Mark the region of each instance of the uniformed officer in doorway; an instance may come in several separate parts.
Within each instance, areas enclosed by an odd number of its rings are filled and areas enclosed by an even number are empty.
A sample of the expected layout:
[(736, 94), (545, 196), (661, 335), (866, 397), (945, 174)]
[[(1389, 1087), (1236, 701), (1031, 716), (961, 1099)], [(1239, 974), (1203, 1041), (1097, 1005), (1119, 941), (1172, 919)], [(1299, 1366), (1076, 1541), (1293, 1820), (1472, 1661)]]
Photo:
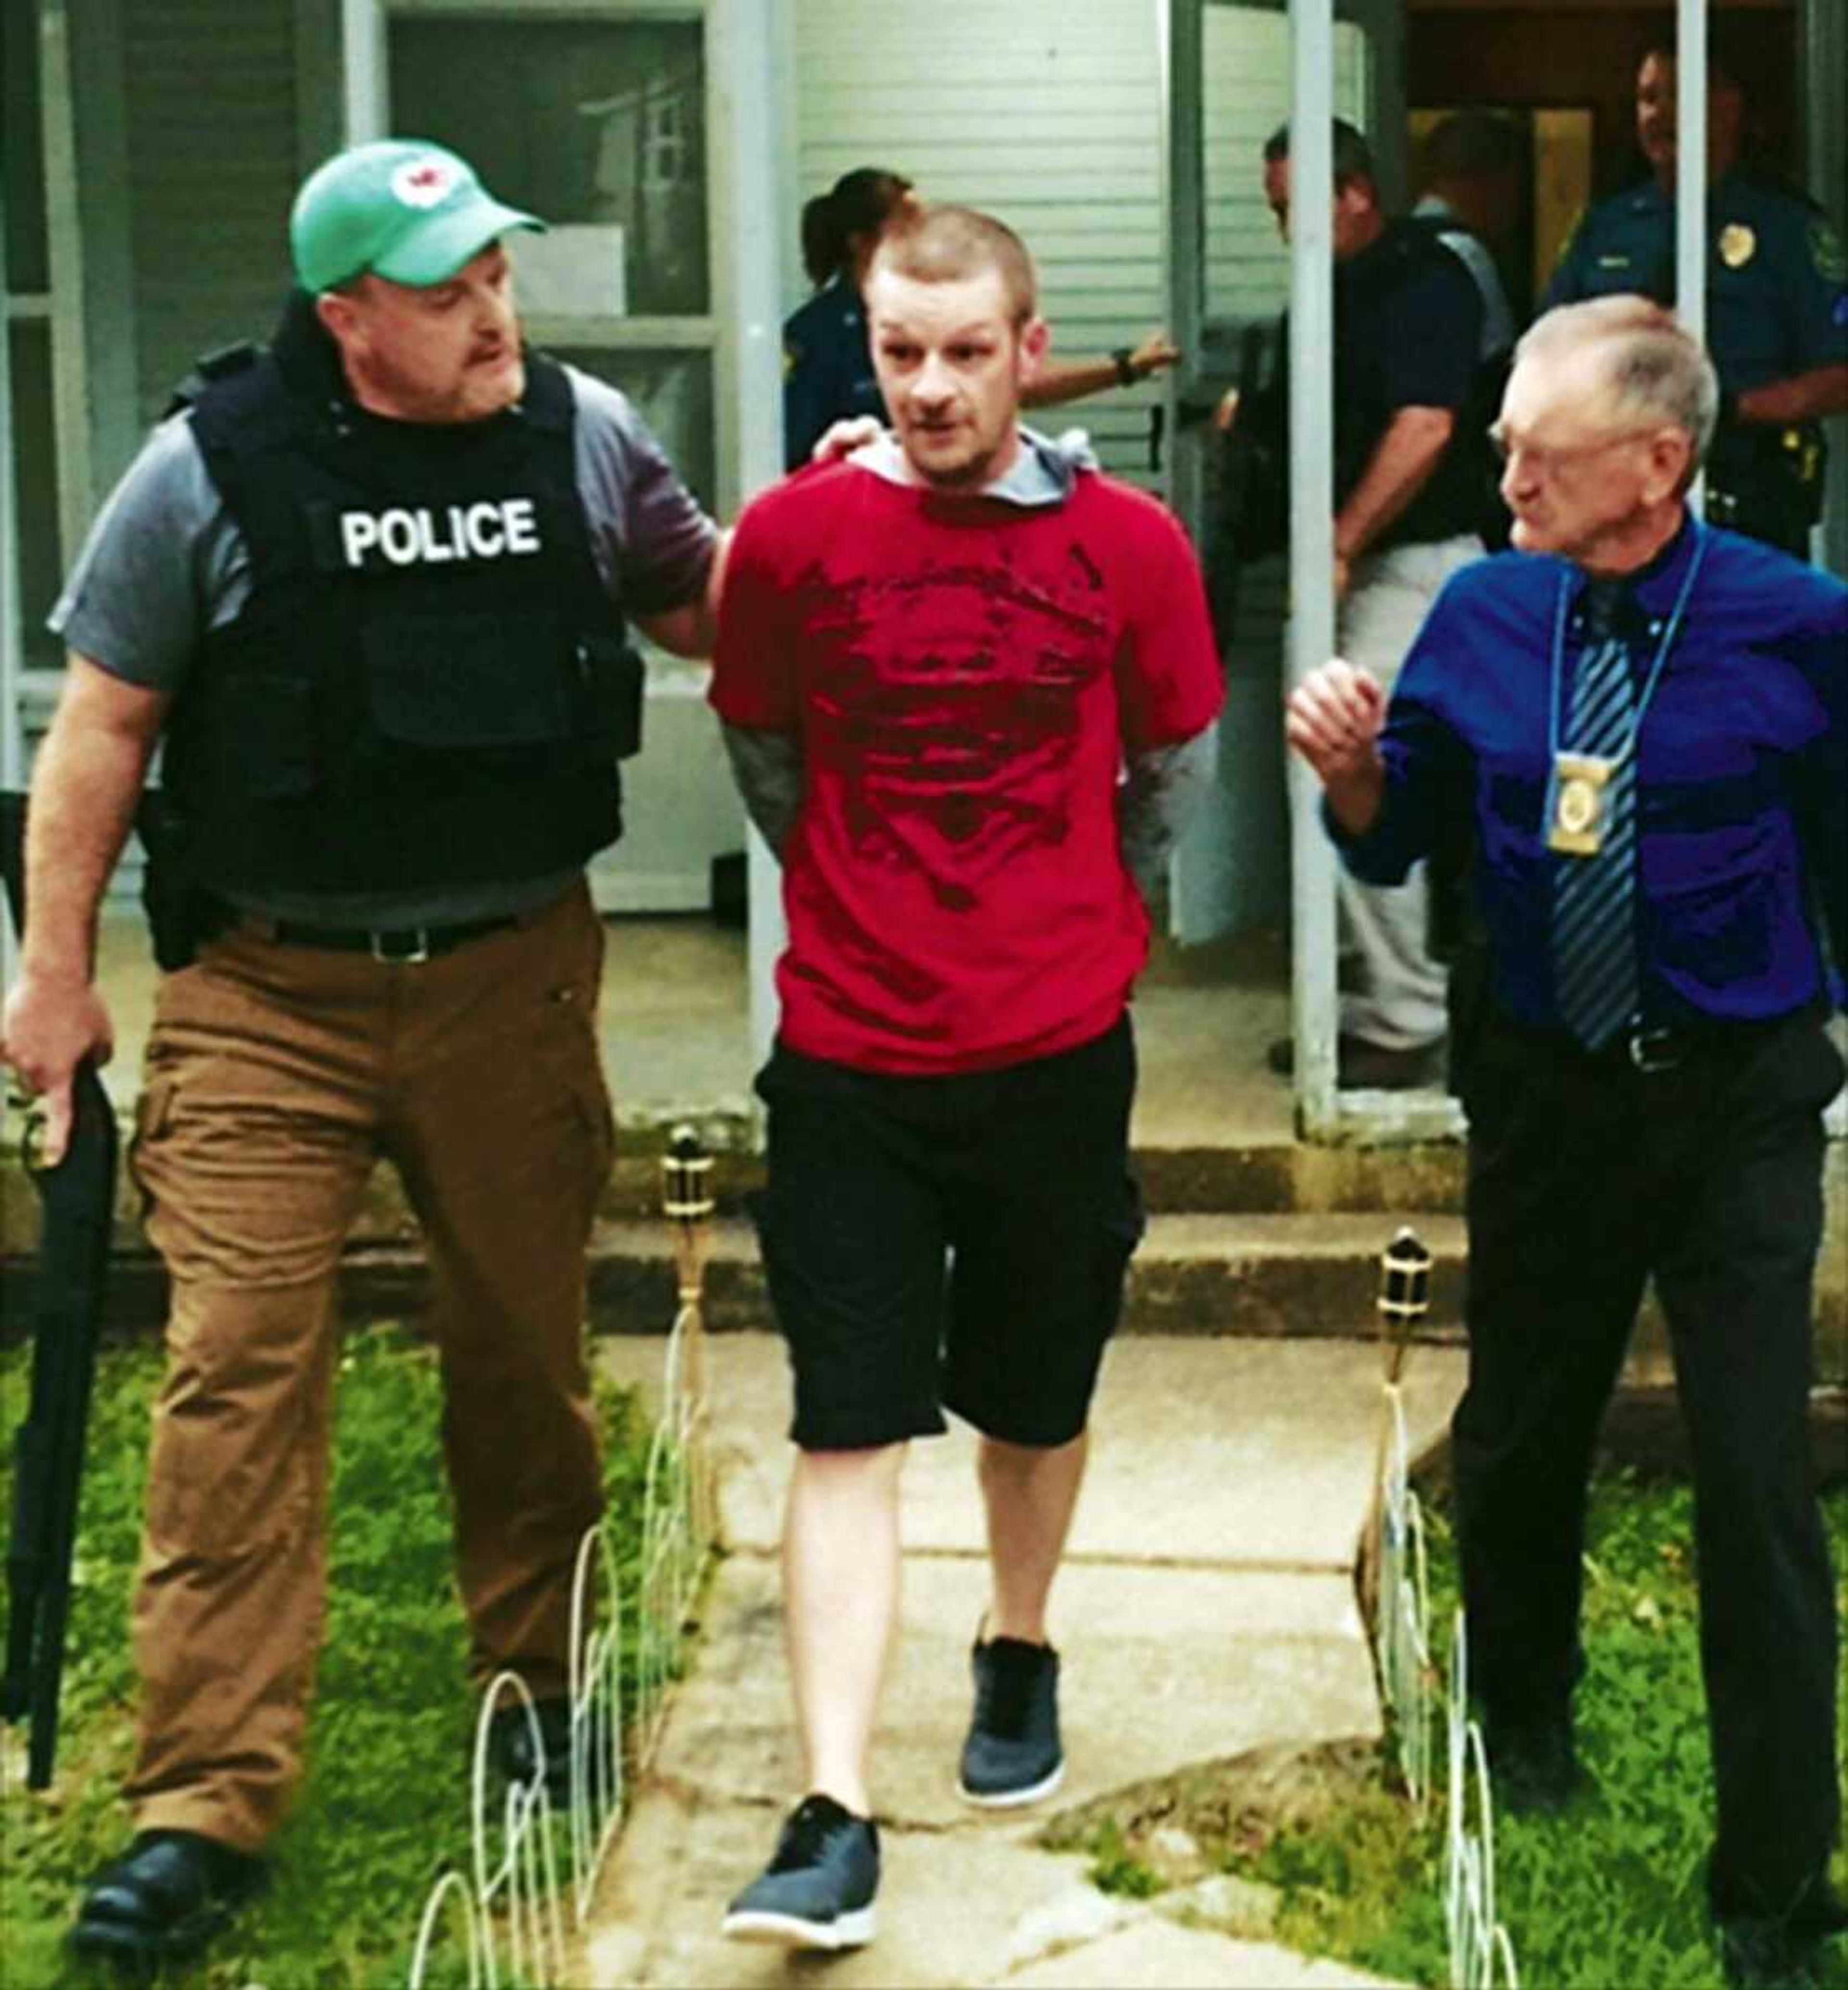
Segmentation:
[(72, 1937), (80, 1952), (142, 1970), (196, 1951), (256, 1889), (301, 1765), (302, 1737), (325, 1588), (323, 1530), (338, 1258), (378, 1156), (396, 1163), (428, 1240), (460, 1571), (476, 1679), (512, 1670), (539, 1703), (546, 1761), (538, 1762), (522, 1714), (495, 1730), (500, 1768), (565, 1788), (570, 1591), (578, 1543), (600, 1513), (600, 1474), (581, 1343), (586, 1242), (613, 1140), (595, 1021), (603, 939), (583, 871), (620, 832), (619, 749), (634, 744), (640, 667), (622, 639), (625, 616), (678, 654), (708, 650), (718, 536), (625, 398), (523, 347), (503, 235), (543, 224), (491, 197), (464, 160), (433, 144), (387, 140), (340, 154), (307, 180), (292, 212), (294, 290), (268, 351), (216, 362), (193, 404), (159, 425), (101, 514), (52, 619), (70, 650), (63, 699), (36, 766), (29, 827), (29, 922), (5, 1017), (4, 1058), (46, 1098), (49, 1153), (63, 1150), (74, 1065), (110, 1051), (113, 1026), (92, 976), (97, 913), (157, 742), (172, 817), (161, 984), (138, 1110), (134, 1167), (172, 1285), (168, 1375), (156, 1408), (134, 1637), (144, 1691), (128, 1791), (138, 1835), (87, 1893)]
[[(1705, 517), (1807, 558), (1809, 530), (1821, 514), (1825, 469), (1821, 419), (1848, 409), (1848, 265), (1840, 240), (1819, 208), (1748, 163), (1744, 139), (1747, 107), (1737, 59), (1718, 46), (1709, 59), (1707, 337), (1721, 385), (1720, 424), (1706, 466)], [(1636, 78), (1636, 137), (1650, 177), (1594, 206), (1581, 221), (1554, 275), (1541, 307), (1629, 291), (1673, 304), (1675, 290), (1675, 188), (1678, 157), (1675, 59), (1671, 47), (1656, 46), (1644, 55)]]

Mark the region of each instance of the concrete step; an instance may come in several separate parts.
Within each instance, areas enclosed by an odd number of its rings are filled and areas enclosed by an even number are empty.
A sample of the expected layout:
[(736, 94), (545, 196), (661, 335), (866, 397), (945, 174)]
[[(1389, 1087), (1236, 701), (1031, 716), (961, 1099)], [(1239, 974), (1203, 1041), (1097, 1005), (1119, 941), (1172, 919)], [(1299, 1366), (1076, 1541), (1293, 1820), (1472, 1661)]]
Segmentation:
[[(1459, 1143), (1433, 1141), (1372, 1148), (1313, 1146), (1289, 1140), (1242, 1143), (1229, 1139), (1221, 1145), (1136, 1145), (1132, 1158), (1148, 1207), (1154, 1214), (1356, 1214), (1407, 1210), (1456, 1213), (1462, 1204), (1462, 1149)], [(764, 1178), (749, 1122), (722, 1112), (704, 1112), (620, 1126), (618, 1155), (600, 1204), (610, 1222), (645, 1222), (657, 1219), (663, 1200), (661, 1160), (674, 1126), (692, 1124), (715, 1160), (709, 1182), (721, 1215), (742, 1216)], [(0, 1135), (0, 1261), (29, 1255), (37, 1234), (37, 1199), (20, 1163), (19, 1122), (11, 1113)], [(413, 1240), (417, 1226), (395, 1170), (382, 1164), (371, 1177), (352, 1234), (357, 1248)], [(144, 1247), (138, 1196), (125, 1170), (119, 1174), (114, 1226), (115, 1251), (126, 1255)], [(133, 1129), (132, 1107), (117, 1108), (124, 1150)]]
[[(1131, 1265), (1123, 1330), (1214, 1335), (1367, 1336), (1373, 1333), (1379, 1255), (1399, 1224), (1396, 1215), (1156, 1215)], [(589, 1323), (596, 1334), (650, 1334), (672, 1317), (677, 1292), (673, 1236), (663, 1222), (605, 1217), (598, 1223), (589, 1245)], [(350, 1321), (414, 1316), (428, 1304), (428, 1269), (414, 1229), (401, 1236), (356, 1240), (343, 1261), (341, 1304)], [(717, 1333), (761, 1328), (769, 1323), (769, 1306), (752, 1227), (745, 1218), (729, 1217), (711, 1224), (705, 1289), (707, 1323)], [(144, 1241), (112, 1258), (106, 1314), (111, 1330), (129, 1332), (158, 1325), (165, 1310), (165, 1272)], [(1454, 1340), (1460, 1331), (1462, 1238), (1460, 1218), (1435, 1214), (1415, 1219), (1418, 1234), (1434, 1254), (1428, 1336)], [(5, 1331), (15, 1336), (25, 1330), (27, 1259), (15, 1258), (0, 1273)]]
[[(1167, 1215), (1153, 1216), (1131, 1265), (1123, 1322), (1126, 1331), (1215, 1334), (1367, 1336), (1373, 1333), (1380, 1255), (1399, 1224), (1388, 1215)], [(653, 1329), (672, 1309), (671, 1241), (661, 1224), (603, 1223), (593, 1244), (592, 1315), (600, 1329), (615, 1332)], [(718, 1333), (766, 1325), (770, 1314), (754, 1235), (748, 1222), (731, 1218), (713, 1224), (707, 1284), (707, 1323)], [(1415, 1218), (1418, 1233), (1434, 1255), (1430, 1333), (1453, 1338), (1460, 1324), (1463, 1237), (1460, 1217), (1435, 1214)]]
[[(1452, 1343), (1462, 1337), (1466, 1238), (1460, 1217), (1403, 1205), (1371, 1213), (1156, 1214), (1131, 1266), (1122, 1331), (1208, 1336), (1371, 1340), (1380, 1255), (1401, 1222), (1409, 1222), (1433, 1254), (1429, 1311), (1418, 1338)], [(671, 1234), (659, 1219), (602, 1218), (590, 1244), (589, 1318), (598, 1336), (653, 1333), (672, 1316), (676, 1286)], [(349, 1322), (414, 1317), (428, 1304), (428, 1271), (414, 1225), (407, 1219), (392, 1233), (356, 1236), (343, 1262), (341, 1306)], [(772, 1317), (753, 1234), (748, 1221), (733, 1216), (712, 1223), (705, 1289), (708, 1325), (718, 1333), (764, 1328)], [(1816, 1371), (1822, 1386), (1839, 1392), (1848, 1378), (1848, 1193), (1831, 1180), (1829, 1231), (1816, 1269)], [(138, 1230), (112, 1258), (105, 1308), (106, 1330), (121, 1335), (157, 1330), (165, 1313), (165, 1274)], [(1646, 1301), (1625, 1375), (1630, 1387), (1665, 1389), (1673, 1380), (1666, 1331), (1652, 1297)], [(12, 1344), (30, 1329), (29, 1255), (36, 1211), (21, 1251), (0, 1260), (0, 1344)], [(36, 1201), (28, 1185), (14, 1182), (15, 1202)]]
[[(1245, 1605), (1278, 1634), (1358, 1633), (1347, 1581), (1371, 1492), (1380, 1421), (1381, 1363), (1374, 1347), (1355, 1341), (1200, 1338), (1153, 1333), (1116, 1342), (1108, 1353), (1092, 1419), (1092, 1453), (1068, 1546), (1069, 1572), (1133, 1564), (1293, 1578), (1317, 1575), (1331, 1587), (1310, 1603), (1306, 1590), (1255, 1584)], [(721, 1537), (727, 1548), (769, 1555), (777, 1544), (789, 1461), (789, 1366), (780, 1336), (757, 1331), (709, 1336), (706, 1350), (708, 1415), (719, 1483)], [(978, 1557), (986, 1551), (973, 1482), (974, 1438), (954, 1422), (947, 1436), (916, 1443), (905, 1471), (902, 1530), (909, 1550), (918, 1554)], [(1413, 1455), (1425, 1451), (1444, 1430), (1464, 1377), (1462, 1350), (1430, 1345), (1411, 1350), (1401, 1380)], [(662, 1340), (630, 1336), (603, 1341), (595, 1357), (602, 1372), (654, 1399), (660, 1387)]]

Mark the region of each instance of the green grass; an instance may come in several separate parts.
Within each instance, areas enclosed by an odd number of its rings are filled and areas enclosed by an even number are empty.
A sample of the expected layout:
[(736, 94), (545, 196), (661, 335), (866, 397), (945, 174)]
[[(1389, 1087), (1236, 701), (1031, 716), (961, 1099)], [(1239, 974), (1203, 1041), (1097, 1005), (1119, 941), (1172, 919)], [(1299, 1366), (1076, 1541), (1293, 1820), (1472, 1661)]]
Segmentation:
[(1136, 1857), (1126, 1844), (1119, 1825), (1106, 1820), (1089, 1847), (1093, 1859), (1090, 1875), (1092, 1883), (1102, 1892), (1140, 1900), (1151, 1897), (1163, 1890), (1161, 1880), (1153, 1870)]
[[(1588, 1550), (1585, 1628), (1588, 1669), (1576, 1700), (1581, 1755), (1596, 1788), (1560, 1817), (1496, 1819), (1496, 1912), (1511, 1934), (1523, 1984), (1581, 1990), (1707, 1990), (1722, 1981), (1704, 1908), (1701, 1873), (1712, 1831), (1713, 1789), (1698, 1662), (1691, 1496), (1685, 1488), (1647, 1487), (1610, 1478), (1595, 1488)], [(1405, 1800), (1382, 1787), (1320, 1829), (1276, 1836), (1254, 1857), (1228, 1863), (1284, 1890), (1279, 1938), (1306, 1951), (1340, 1955), (1384, 1975), (1424, 1984), (1448, 1981), (1442, 1890), (1443, 1811), (1441, 1788), (1423, 1828), (1410, 1829)], [(1446, 1656), (1458, 1592), (1454, 1543), (1443, 1514), (1429, 1514), (1435, 1648)], [(1848, 1491), (1835, 1491), (1825, 1503), (1840, 1577), (1848, 1538)], [(1848, 1958), (1836, 1948), (1829, 1982), (1848, 1986)], [(1445, 1774), (1441, 1727), (1436, 1774)]]
[[(307, 1776), (292, 1820), (277, 1842), (275, 1884), (193, 1970), (160, 1979), (204, 1990), (297, 1990), (403, 1983), (425, 1896), (441, 1872), (469, 1863), (468, 1785), (475, 1703), (467, 1674), (466, 1634), (450, 1575), (450, 1516), (437, 1443), (439, 1386), (427, 1346), (393, 1330), (355, 1336), (340, 1363), (331, 1513), (330, 1615), (310, 1737)], [(126, 1611), (138, 1541), (148, 1410), (161, 1370), (158, 1350), (138, 1347), (107, 1351), (98, 1370), (83, 1490), (82, 1551), (76, 1572), (54, 1788), (36, 1796), (12, 1784), (0, 1815), (0, 1984), (22, 1990), (73, 1980), (62, 1940), (83, 1884), (131, 1832), (118, 1785), (130, 1756), (134, 1687)], [(647, 1432), (628, 1397), (612, 1391), (599, 1395), (613, 1533), (632, 1560), (620, 1574), (627, 1598), (638, 1541)], [(0, 1357), (1, 1418), (9, 1431), (23, 1408), (28, 1357), (22, 1350)], [(0, 1466), (0, 1505), (10, 1505), (11, 1446)], [(561, 1831), (559, 1873), (569, 1880)]]

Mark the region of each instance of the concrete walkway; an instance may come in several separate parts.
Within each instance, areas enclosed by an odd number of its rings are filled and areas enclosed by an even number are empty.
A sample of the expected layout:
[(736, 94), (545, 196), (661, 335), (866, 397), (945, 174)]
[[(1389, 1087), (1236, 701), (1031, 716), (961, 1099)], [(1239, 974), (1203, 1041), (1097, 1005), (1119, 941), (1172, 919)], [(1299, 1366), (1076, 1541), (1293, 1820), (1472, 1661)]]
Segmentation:
[[(905, 1599), (875, 1754), (885, 1861), (879, 1939), (865, 1951), (826, 1960), (723, 1941), (716, 1932), (725, 1900), (762, 1866), (800, 1780), (789, 1708), (775, 1552), (788, 1463), (786, 1363), (774, 1336), (745, 1332), (707, 1342), (724, 1547), (687, 1676), (676, 1690), (660, 1752), (605, 1876), (578, 1978), (600, 1986), (750, 1986), (818, 1980), (847, 1986), (1332, 1986), (1370, 1980), (1347, 1968), (1182, 1923), (1171, 1900), (1144, 1903), (1098, 1893), (1081, 1856), (1049, 1853), (1034, 1842), (1053, 1815), (1115, 1791), (1264, 1744), (1377, 1737), (1380, 1710), (1350, 1577), (1378, 1441), (1379, 1356), (1365, 1343), (1127, 1336), (1112, 1349), (1095, 1418), (1092, 1465), (1055, 1598), (1055, 1635), (1062, 1649), (1068, 1779), (1051, 1802), (1025, 1815), (973, 1813), (955, 1798), (953, 1772), (970, 1703), (966, 1654), (987, 1590), (970, 1434), (915, 1445), (905, 1482)], [(1461, 1354), (1428, 1346), (1414, 1350), (1405, 1381), (1414, 1446), (1437, 1435), (1461, 1385)], [(648, 1393), (657, 1387), (661, 1343), (632, 1337), (599, 1347), (606, 1370)]]

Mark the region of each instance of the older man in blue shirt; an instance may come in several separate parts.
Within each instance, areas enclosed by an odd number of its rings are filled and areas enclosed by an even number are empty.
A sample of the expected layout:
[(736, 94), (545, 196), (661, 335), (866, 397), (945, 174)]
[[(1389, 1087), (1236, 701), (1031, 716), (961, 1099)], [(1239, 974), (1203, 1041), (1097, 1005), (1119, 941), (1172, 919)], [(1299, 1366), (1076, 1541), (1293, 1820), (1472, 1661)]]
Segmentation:
[(1824, 1873), (1840, 1817), (1835, 1735), (1836, 1632), (1829, 1555), (1811, 1481), (1806, 1421), (1825, 1107), (1844, 1075), (1823, 1023), (1840, 997), (1821, 925), (1848, 942), (1848, 588), (1771, 548), (1692, 519), (1685, 498), (1713, 428), (1718, 389), (1706, 355), (1659, 306), (1622, 296), (1556, 309), (1522, 341), (1497, 427), (1517, 550), (1455, 576), (1418, 635), (1392, 697), (1339, 659), (1313, 673), (1290, 700), (1289, 735), (1323, 783), (1328, 827), (1357, 876), (1391, 882), (1466, 822), (1475, 835), (1473, 881), (1490, 946), (1490, 998), (1462, 1084), (1469, 1126), (1469, 1384), (1453, 1428), (1471, 1656), (1498, 1788), (1514, 1807), (1564, 1805), (1580, 1781), (1571, 1734), (1585, 1488), (1594, 1442), (1646, 1280), (1653, 1277), (1668, 1319), (1694, 1463), (1704, 1663), (1717, 1788), (1718, 1828), (1707, 1880), (1729, 1975), (1741, 1985), (1806, 1980), (1843, 1914)]

